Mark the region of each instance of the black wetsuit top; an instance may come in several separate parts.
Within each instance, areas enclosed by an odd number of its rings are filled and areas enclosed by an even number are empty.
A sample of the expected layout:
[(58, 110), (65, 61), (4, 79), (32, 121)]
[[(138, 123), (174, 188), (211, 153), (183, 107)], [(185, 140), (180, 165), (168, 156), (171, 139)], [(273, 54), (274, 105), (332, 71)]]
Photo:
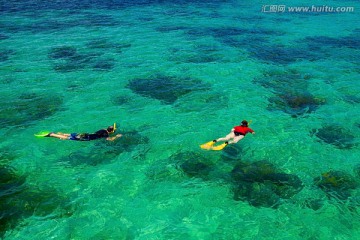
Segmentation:
[(89, 134), (88, 136), (89, 140), (94, 140), (100, 138), (105, 138), (109, 137), (109, 133), (106, 131), (108, 130), (102, 129), (98, 131), (93, 134)]
[(88, 133), (80, 134), (74, 139), (72, 140), (86, 141), (95, 140), (101, 138), (105, 138), (109, 137), (109, 133), (104, 129), (102, 129), (94, 133), (90, 134)]

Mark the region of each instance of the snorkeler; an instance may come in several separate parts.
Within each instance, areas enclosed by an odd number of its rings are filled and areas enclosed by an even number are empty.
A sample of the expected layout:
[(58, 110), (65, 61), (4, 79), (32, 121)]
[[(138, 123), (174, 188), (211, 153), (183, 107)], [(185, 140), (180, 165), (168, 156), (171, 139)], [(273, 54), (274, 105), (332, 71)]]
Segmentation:
[[(202, 145), (200, 147), (204, 149), (219, 150), (221, 150), (229, 144), (234, 144), (238, 142), (244, 138), (246, 134), (250, 133), (255, 134), (255, 133), (252, 129), (248, 127), (248, 122), (245, 120), (243, 120), (240, 126), (236, 126), (232, 128), (231, 132), (227, 135), (225, 137), (216, 139)], [(214, 144), (220, 141), (226, 141), (223, 144), (213, 147)]]
[(116, 125), (114, 123), (114, 126), (110, 126), (106, 129), (102, 129), (97, 131), (94, 133), (80, 133), (82, 134), (74, 133), (69, 134), (59, 133), (54, 133), (52, 132), (45, 135), (42, 137), (51, 137), (58, 138), (64, 140), (87, 141), (94, 140), (102, 138), (107, 138), (105, 139), (109, 141), (113, 141), (116, 139), (121, 137), (123, 135), (119, 134), (118, 134), (112, 137), (109, 135), (115, 133), (116, 129)]

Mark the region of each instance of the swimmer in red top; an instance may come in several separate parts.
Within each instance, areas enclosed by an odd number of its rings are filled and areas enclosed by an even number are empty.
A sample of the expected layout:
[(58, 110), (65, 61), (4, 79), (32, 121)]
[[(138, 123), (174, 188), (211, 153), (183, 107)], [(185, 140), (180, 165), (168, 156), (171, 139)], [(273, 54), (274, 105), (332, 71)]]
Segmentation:
[(255, 133), (252, 129), (248, 127), (248, 122), (245, 120), (243, 120), (240, 126), (235, 126), (227, 136), (225, 137), (214, 140), (212, 141), (215, 143), (219, 141), (226, 141), (225, 144), (234, 144), (243, 139), (247, 133), (250, 133), (255, 134)]

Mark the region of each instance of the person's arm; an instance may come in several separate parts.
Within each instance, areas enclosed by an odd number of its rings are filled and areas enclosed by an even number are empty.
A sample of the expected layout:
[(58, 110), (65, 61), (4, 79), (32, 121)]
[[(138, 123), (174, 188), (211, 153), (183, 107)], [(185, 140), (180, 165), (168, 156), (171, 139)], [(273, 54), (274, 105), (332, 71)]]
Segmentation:
[(107, 137), (106, 140), (111, 141), (113, 141), (118, 138), (122, 137), (122, 134), (118, 134), (112, 137)]
[(254, 130), (253, 130), (250, 128), (249, 127), (249, 132), (253, 134), (255, 134)]

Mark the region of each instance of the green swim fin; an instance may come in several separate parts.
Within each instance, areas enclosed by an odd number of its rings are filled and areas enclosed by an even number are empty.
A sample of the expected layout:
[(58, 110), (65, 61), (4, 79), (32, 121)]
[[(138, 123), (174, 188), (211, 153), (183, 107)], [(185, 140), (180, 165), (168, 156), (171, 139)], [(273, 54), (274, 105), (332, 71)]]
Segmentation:
[(211, 150), (218, 151), (223, 150), (228, 144), (229, 143), (224, 143), (222, 144), (211, 148)]
[(36, 134), (34, 134), (34, 136), (39, 137), (45, 137), (52, 132), (49, 131), (42, 131)]
[(216, 143), (214, 141), (210, 141), (210, 142), (205, 143), (199, 146), (203, 149), (208, 150)]

